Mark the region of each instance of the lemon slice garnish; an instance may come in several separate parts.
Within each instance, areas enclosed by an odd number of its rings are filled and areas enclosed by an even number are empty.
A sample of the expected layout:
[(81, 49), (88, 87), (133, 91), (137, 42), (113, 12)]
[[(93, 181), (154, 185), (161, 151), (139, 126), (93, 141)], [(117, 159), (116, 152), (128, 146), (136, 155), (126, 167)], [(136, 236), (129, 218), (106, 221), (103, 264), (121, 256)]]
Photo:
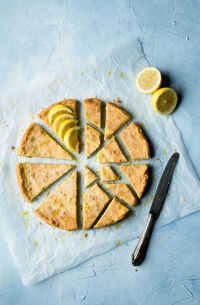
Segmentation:
[(154, 93), (151, 98), (151, 102), (154, 109), (158, 114), (163, 115), (167, 115), (173, 112), (177, 104), (178, 98), (177, 94), (175, 90), (171, 88), (161, 88)]
[(68, 119), (64, 121), (60, 124), (60, 125), (58, 129), (58, 134), (61, 140), (63, 141), (64, 139), (65, 134), (67, 130), (74, 126), (77, 126), (78, 120), (76, 119)]
[(160, 87), (161, 83), (161, 78), (162, 80), (161, 74), (159, 70), (153, 67), (149, 67), (145, 68), (138, 73), (136, 79), (136, 86), (138, 90), (144, 93), (149, 94), (154, 92)]
[(53, 130), (56, 134), (58, 131), (59, 125), (64, 121), (68, 119), (72, 119), (76, 117), (72, 114), (61, 114), (57, 116), (53, 122)]
[(80, 129), (80, 127), (79, 126), (75, 126), (71, 128), (66, 132), (66, 133), (64, 137), (64, 142), (67, 148), (72, 151), (75, 151), (78, 143), (78, 132)]
[(57, 116), (61, 114), (72, 114), (73, 112), (68, 106), (61, 104), (54, 106), (49, 112), (48, 116), (48, 120), (50, 124), (54, 121)]

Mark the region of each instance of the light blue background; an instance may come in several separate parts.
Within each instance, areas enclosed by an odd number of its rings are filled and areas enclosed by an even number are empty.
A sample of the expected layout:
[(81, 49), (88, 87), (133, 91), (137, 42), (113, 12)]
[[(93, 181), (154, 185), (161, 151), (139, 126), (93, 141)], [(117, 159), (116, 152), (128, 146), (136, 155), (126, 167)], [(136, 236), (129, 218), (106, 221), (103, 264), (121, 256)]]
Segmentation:
[[(15, 0), (0, 0), (0, 94), (11, 93), (23, 86), (38, 73), (45, 71), (54, 71), (62, 66), (62, 57), (69, 55), (73, 49), (74, 56), (85, 59), (91, 54), (102, 51), (111, 45), (116, 44), (123, 38), (134, 36), (140, 37), (146, 55), (151, 65), (158, 67), (167, 78), (167, 84), (175, 88), (180, 93), (180, 104), (174, 114), (175, 121), (180, 129), (189, 154), (200, 177), (200, 143), (199, 139), (200, 129), (200, 104), (199, 100), (200, 84), (200, 1), (173, 0), (136, 1), (132, 0), (82, 0), (78, 1), (70, 0), (39, 1)], [(5, 305), (54, 305), (71, 305), (84, 304), (107, 305), (116, 304), (147, 305), (156, 304), (160, 305), (177, 304), (181, 305), (200, 304), (200, 213), (196, 213), (172, 224), (155, 231), (152, 240), (145, 262), (139, 268), (133, 268), (130, 262), (130, 258), (137, 241), (132, 241), (105, 254), (93, 259), (74, 269), (45, 281), (33, 287), (24, 287), (4, 241), (0, 238), (0, 304)], [(61, 56), (56, 58), (58, 48)]]

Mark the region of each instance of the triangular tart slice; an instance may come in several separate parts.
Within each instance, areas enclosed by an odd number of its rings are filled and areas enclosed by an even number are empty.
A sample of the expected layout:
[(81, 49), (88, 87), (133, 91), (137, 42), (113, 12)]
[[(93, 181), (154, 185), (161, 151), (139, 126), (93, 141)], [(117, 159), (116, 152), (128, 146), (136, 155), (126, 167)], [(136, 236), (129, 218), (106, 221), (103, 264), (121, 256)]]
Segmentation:
[(108, 102), (106, 104), (106, 113), (105, 132), (105, 139), (107, 139), (110, 137), (120, 128), (131, 118), (131, 115), (120, 107), (112, 103)]
[(122, 152), (117, 142), (113, 136), (98, 153), (97, 155), (98, 157), (99, 163), (118, 163), (127, 162), (127, 160), (125, 156)]
[(90, 229), (97, 218), (106, 205), (110, 199), (110, 196), (101, 189), (98, 184), (96, 184), (93, 186), (83, 194), (83, 229), (85, 230)]
[(146, 159), (150, 158), (150, 152), (149, 145), (146, 138), (143, 133), (141, 129), (136, 123), (132, 122), (131, 124), (120, 133), (120, 135), (132, 158), (133, 160), (142, 159)]
[(128, 165), (120, 166), (120, 168), (132, 186), (137, 194), (139, 198), (141, 198), (146, 186), (148, 178), (148, 165), (146, 164), (143, 164), (139, 165)]
[(96, 98), (90, 98), (88, 99), (84, 99), (84, 105), (85, 119), (91, 123), (92, 124), (99, 128), (101, 128), (101, 109), (102, 101)]
[(121, 220), (126, 216), (129, 211), (129, 209), (122, 204), (115, 196), (104, 213), (98, 221), (94, 227), (95, 228), (100, 228), (108, 226), (113, 224)]
[(76, 117), (77, 109), (76, 111), (77, 105), (77, 101), (73, 99), (65, 99), (59, 102), (54, 103), (44, 109), (37, 114), (38, 118), (40, 119), (49, 127), (53, 130), (52, 128), (53, 126), (53, 124), (50, 124), (48, 118), (49, 111), (55, 106), (60, 104), (68, 106), (73, 112), (73, 116), (74, 114)]
[(17, 155), (19, 156), (32, 157), (49, 158), (60, 159), (71, 160), (73, 159), (71, 155), (59, 144), (40, 126), (36, 123), (32, 123), (28, 128), (24, 134), (21, 140), (20, 146), (18, 148)]
[(127, 185), (128, 184), (123, 183), (117, 184), (113, 184), (109, 183), (111, 184), (106, 184), (105, 187), (111, 191), (117, 196), (123, 200), (131, 206), (135, 206), (137, 202), (137, 200), (136, 198), (130, 189)]
[(53, 183), (75, 166), (72, 165), (54, 164), (25, 163), (18, 163), (16, 169), (17, 179), (20, 190), (25, 200), (29, 202), (33, 200), (37, 196), (46, 189)]
[(85, 154), (86, 158), (89, 158), (99, 147), (101, 143), (101, 132), (100, 132), (88, 124), (86, 122), (85, 127)]
[(100, 169), (101, 180), (102, 182), (113, 181), (120, 180), (120, 178), (117, 174), (113, 169), (111, 166), (107, 165), (105, 166), (101, 166)]
[(84, 186), (85, 188), (89, 186), (91, 184), (98, 179), (97, 175), (86, 166), (84, 168)]
[(78, 229), (77, 218), (77, 171), (68, 177), (64, 182), (60, 184), (56, 190), (34, 211), (37, 216), (50, 225), (61, 229), (70, 231)]

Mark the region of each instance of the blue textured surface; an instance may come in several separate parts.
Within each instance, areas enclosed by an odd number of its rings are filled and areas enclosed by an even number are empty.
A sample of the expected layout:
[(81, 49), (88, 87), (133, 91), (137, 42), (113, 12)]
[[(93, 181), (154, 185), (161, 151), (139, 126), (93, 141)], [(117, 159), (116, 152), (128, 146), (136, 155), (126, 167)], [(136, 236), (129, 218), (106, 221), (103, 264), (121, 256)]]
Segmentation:
[[(132, 35), (140, 37), (143, 45), (144, 51), (151, 65), (157, 66), (167, 78), (166, 82), (180, 93), (181, 98), (179, 106), (174, 115), (177, 124), (181, 130), (187, 150), (200, 177), (200, 163), (199, 158), (200, 146), (199, 142), (200, 122), (199, 118), (200, 108), (199, 98), (200, 86), (199, 72), (200, 68), (199, 58), (200, 44), (200, 1), (169, 0), (139, 1), (112, 0), (64, 1), (50, 1), (0, 0), (0, 93), (9, 93), (23, 86), (35, 75), (44, 71), (50, 71), (61, 68), (63, 58), (73, 50), (75, 55), (86, 59), (90, 53), (99, 52), (111, 44), (116, 44), (120, 39)], [(200, 240), (199, 236), (200, 222), (200, 213), (196, 213), (158, 230), (154, 233), (148, 254), (144, 264), (138, 268), (132, 268), (130, 261), (131, 254), (137, 241), (130, 242), (106, 254), (93, 259), (75, 269), (49, 279), (33, 287), (26, 288), (22, 284), (17, 270), (3, 240), (0, 238), (0, 305), (22, 305), (26, 304), (45, 305), (57, 304), (61, 305), (86, 304), (105, 305), (116, 304), (147, 305), (156, 304), (160, 305), (177, 304), (183, 305), (200, 304)], [(57, 49), (61, 50), (59, 59), (55, 54)]]

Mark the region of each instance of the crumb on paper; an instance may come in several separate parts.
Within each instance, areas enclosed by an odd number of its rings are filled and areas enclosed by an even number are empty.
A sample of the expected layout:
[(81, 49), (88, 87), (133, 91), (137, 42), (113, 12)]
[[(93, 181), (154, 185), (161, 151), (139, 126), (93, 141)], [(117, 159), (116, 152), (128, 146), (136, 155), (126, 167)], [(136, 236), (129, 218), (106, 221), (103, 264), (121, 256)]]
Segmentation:
[(11, 148), (11, 150), (14, 150), (15, 148), (16, 147), (12, 145)]
[(82, 71), (81, 74), (83, 75), (88, 73), (88, 70), (84, 70), (86, 71)]
[(135, 269), (136, 273), (138, 270), (139, 269)]
[(156, 160), (161, 160), (158, 158), (156, 158)]
[(123, 102), (117, 97), (116, 99), (117, 103), (121, 104)]
[(162, 154), (167, 155), (168, 153), (165, 149), (164, 151), (163, 149)]
[(34, 243), (37, 247), (39, 243), (38, 241), (34, 241)]
[(57, 241), (57, 238), (54, 238), (54, 241)]
[(182, 202), (185, 202), (186, 200), (185, 196), (184, 198), (183, 196), (181, 199)]
[(63, 80), (62, 79), (61, 84), (64, 84), (66, 82)]
[(116, 246), (120, 246), (121, 245), (121, 241), (119, 240), (116, 244)]
[(108, 74), (106, 75), (110, 77), (112, 74), (111, 70), (110, 72), (106, 73)]
[(8, 127), (8, 124), (3, 121), (2, 124), (6, 127)]
[(120, 72), (120, 77), (124, 78), (125, 75), (124, 72)]
[(25, 226), (26, 231), (27, 230), (28, 230), (29, 225), (27, 223)]
[(34, 119), (35, 119), (35, 115), (33, 114), (31, 114), (31, 118)]
[(117, 230), (119, 227), (120, 229), (120, 224), (119, 223), (117, 224), (116, 225)]
[(144, 123), (141, 123), (139, 124), (142, 129), (144, 129)]
[(134, 217), (135, 215), (136, 214), (132, 211), (130, 214), (130, 216)]
[(175, 148), (172, 150), (175, 152), (178, 150)]
[(88, 234), (86, 232), (84, 235), (85, 240), (88, 236)]
[(23, 210), (23, 215), (28, 215), (28, 211), (26, 209), (24, 212)]
[(156, 167), (160, 167), (161, 163), (161, 161), (160, 160), (156, 160)]
[(30, 220), (29, 216), (27, 215), (26, 214), (25, 218), (28, 223)]

